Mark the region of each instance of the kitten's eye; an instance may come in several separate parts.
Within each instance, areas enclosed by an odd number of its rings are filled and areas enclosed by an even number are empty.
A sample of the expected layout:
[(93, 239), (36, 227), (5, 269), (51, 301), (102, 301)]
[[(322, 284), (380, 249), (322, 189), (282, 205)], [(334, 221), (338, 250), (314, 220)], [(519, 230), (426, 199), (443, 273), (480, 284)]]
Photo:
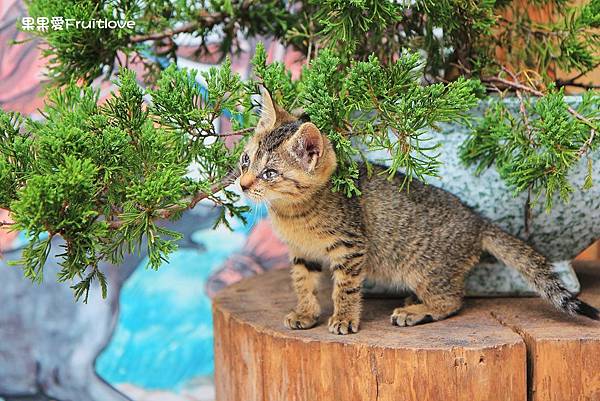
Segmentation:
[(278, 176), (279, 174), (276, 170), (270, 169), (268, 169), (263, 172), (261, 177), (266, 180), (270, 180)]
[(246, 169), (250, 164), (250, 159), (247, 153), (243, 153), (241, 157), (241, 161), (240, 164), (243, 169)]

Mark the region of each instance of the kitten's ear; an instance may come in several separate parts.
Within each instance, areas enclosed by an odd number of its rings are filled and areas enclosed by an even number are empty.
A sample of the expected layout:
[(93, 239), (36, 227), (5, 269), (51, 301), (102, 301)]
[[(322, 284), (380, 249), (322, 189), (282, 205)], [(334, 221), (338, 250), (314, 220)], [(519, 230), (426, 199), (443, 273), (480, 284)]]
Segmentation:
[(270, 94), (266, 88), (261, 87), (262, 105), (261, 115), (256, 128), (259, 130), (270, 130), (274, 128), (277, 122), (282, 122), (293, 121), (293, 117), (274, 102)]
[(263, 87), (261, 87), (262, 104), (261, 115), (256, 128), (259, 130), (269, 130), (273, 128), (275, 124), (276, 120), (276, 112), (274, 104), (269, 92)]
[(313, 171), (319, 159), (323, 155), (324, 147), (324, 140), (322, 135), (318, 128), (313, 123), (303, 123), (292, 137), (291, 140), (290, 152), (298, 161), (304, 169), (310, 172)]

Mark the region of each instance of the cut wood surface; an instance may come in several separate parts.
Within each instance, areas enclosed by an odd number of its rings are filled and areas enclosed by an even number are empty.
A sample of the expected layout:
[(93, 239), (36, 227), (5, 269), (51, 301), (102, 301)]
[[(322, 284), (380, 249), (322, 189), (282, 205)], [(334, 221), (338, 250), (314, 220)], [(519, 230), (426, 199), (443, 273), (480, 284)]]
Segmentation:
[[(531, 400), (600, 401), (600, 324), (584, 318), (572, 318), (561, 315), (541, 300), (533, 298), (505, 299), (469, 299), (458, 315), (443, 321), (407, 328), (394, 327), (389, 322), (389, 316), (399, 300), (391, 299), (366, 299), (360, 333), (340, 337), (329, 333), (325, 323), (331, 312), (330, 289), (322, 288), (321, 299), (324, 309), (318, 326), (309, 330), (289, 331), (282, 326), (283, 318), (295, 303), (288, 270), (271, 272), (245, 280), (220, 292), (214, 300), (215, 356), (215, 380), (217, 401), (410, 401), (447, 400), (490, 401)], [(578, 266), (583, 287), (582, 299), (600, 307), (600, 266), (589, 264)]]
[[(521, 335), (527, 346), (530, 363), (529, 394), (531, 401), (600, 401), (600, 323), (581, 317), (574, 319), (565, 316), (557, 312), (540, 299), (521, 299), (502, 299), (492, 309), (495, 317), (503, 324), (511, 328)], [(600, 264), (587, 262), (578, 264), (577, 271), (583, 289), (580, 298), (600, 309)]]

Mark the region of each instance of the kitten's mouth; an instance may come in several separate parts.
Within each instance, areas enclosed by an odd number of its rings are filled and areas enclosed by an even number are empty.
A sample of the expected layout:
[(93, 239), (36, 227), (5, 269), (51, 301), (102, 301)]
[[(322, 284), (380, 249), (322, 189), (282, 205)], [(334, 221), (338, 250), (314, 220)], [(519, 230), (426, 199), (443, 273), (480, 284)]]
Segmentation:
[(255, 202), (260, 202), (264, 201), (262, 192), (256, 191), (251, 189), (247, 189), (242, 191), (244, 195), (245, 196), (251, 200)]
[(262, 202), (263, 200), (261, 196), (254, 194), (249, 193), (249, 194), (246, 195), (248, 198), (256, 202)]

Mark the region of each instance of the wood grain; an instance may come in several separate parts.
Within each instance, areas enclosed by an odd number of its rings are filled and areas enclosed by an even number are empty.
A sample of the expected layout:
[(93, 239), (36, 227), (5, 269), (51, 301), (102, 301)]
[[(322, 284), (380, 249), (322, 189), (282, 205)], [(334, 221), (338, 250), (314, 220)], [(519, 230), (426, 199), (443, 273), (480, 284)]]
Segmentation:
[[(600, 401), (600, 324), (584, 318), (572, 318), (559, 314), (543, 301), (535, 298), (469, 299), (460, 314), (444, 321), (408, 328), (399, 328), (389, 324), (389, 315), (397, 302), (389, 299), (366, 299), (361, 331), (356, 335), (338, 336), (328, 333), (324, 321), (331, 311), (331, 302), (327, 300), (328, 289), (321, 290), (324, 313), (319, 326), (306, 331), (290, 331), (283, 328), (282, 319), (294, 302), (287, 271), (276, 271), (248, 279), (219, 293), (214, 303), (215, 345), (215, 377), (217, 401), (299, 401), (358, 400), (365, 401), (462, 400)], [(600, 307), (600, 264), (579, 263), (580, 278), (583, 284), (582, 299)]]
[[(500, 301), (494, 308), (494, 314), (502, 323), (519, 333), (527, 344), (529, 363), (529, 393), (531, 401), (600, 401), (600, 323), (584, 318), (571, 318), (563, 316), (539, 299), (509, 299)], [(599, 263), (579, 262), (577, 268), (579, 278), (582, 283), (581, 299), (600, 308), (600, 267)]]
[(510, 328), (502, 325), (485, 309), (468, 307), (459, 316), (440, 322), (409, 328), (394, 327), (389, 322), (389, 315), (398, 302), (394, 300), (370, 299), (366, 301), (361, 330), (357, 335), (339, 336), (328, 333), (324, 320), (331, 312), (331, 301), (321, 299), (325, 309), (319, 326), (310, 330), (288, 331), (282, 326), (282, 319), (294, 302), (287, 271), (276, 271), (245, 280), (220, 292), (214, 304), (215, 346), (215, 377), (217, 401), (252, 401), (375, 400), (382, 401), (437, 400), (526, 400), (526, 353), (524, 340)]

